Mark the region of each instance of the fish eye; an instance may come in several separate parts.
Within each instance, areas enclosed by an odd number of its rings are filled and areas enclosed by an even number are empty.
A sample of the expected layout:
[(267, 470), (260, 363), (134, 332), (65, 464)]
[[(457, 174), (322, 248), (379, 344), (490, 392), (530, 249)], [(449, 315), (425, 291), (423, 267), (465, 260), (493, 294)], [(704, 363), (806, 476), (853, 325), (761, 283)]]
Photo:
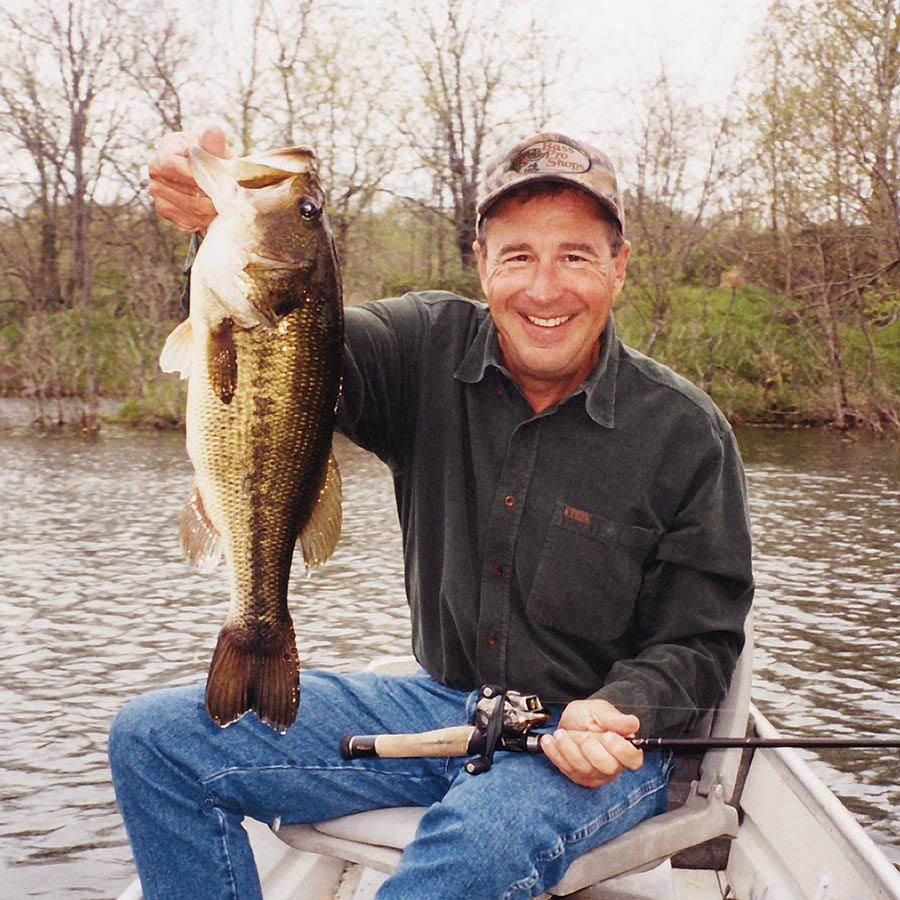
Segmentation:
[(303, 197), (298, 203), (298, 210), (300, 214), (304, 219), (311, 220), (317, 217), (321, 212), (321, 207), (316, 204), (313, 200), (307, 197)]

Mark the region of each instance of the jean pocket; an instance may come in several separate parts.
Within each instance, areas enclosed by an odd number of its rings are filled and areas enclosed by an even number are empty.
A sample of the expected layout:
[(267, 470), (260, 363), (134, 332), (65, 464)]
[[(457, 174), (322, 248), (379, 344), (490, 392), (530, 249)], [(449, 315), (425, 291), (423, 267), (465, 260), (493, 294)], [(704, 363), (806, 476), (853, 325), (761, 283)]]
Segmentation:
[(586, 638), (594, 642), (607, 643), (623, 636), (631, 618), (641, 586), (647, 561), (659, 540), (660, 533), (652, 529), (616, 522), (594, 513), (558, 501), (527, 602), (528, 616), (534, 621), (562, 632)]

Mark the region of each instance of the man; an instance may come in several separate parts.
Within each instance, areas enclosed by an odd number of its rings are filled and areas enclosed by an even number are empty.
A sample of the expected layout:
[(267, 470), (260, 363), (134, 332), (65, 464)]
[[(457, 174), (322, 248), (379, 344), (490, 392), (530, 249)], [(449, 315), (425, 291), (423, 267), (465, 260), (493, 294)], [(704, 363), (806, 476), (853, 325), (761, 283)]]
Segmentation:
[[(680, 377), (620, 344), (610, 310), (624, 283), (630, 247), (622, 235), (623, 206), (613, 168), (602, 152), (562, 134), (540, 134), (512, 147), (491, 164), (480, 196), (476, 253), (487, 306), (437, 291), (347, 309), (345, 375), (339, 427), (350, 439), (379, 455), (392, 468), (402, 529), (414, 651), (423, 671), (407, 678), (303, 672), (298, 719), (286, 735), (278, 735), (249, 715), (223, 731), (206, 716), (201, 686), (156, 692), (134, 700), (118, 715), (109, 739), (114, 782), (147, 898), (259, 897), (258, 880), (240, 819), (309, 823), (378, 806), (430, 806), (397, 871), (379, 890), (378, 900), (494, 900), (532, 897), (557, 883), (575, 857), (664, 809), (669, 763), (657, 753), (642, 754), (626, 739), (635, 733), (678, 734), (690, 728), (723, 694), (742, 644), (744, 619), (752, 596), (749, 535), (742, 469), (730, 427), (708, 398)], [(341, 760), (338, 743), (343, 734), (422, 731), (470, 721), (477, 689), (486, 681), (537, 694), (553, 709), (553, 733), (543, 740), (544, 756), (500, 754), (487, 774), (464, 773), (461, 760)], [(158, 210), (185, 231), (204, 229), (215, 212), (193, 183), (185, 159), (186, 137), (166, 137), (149, 170)], [(225, 152), (222, 133), (212, 129), (199, 137), (209, 150)]]

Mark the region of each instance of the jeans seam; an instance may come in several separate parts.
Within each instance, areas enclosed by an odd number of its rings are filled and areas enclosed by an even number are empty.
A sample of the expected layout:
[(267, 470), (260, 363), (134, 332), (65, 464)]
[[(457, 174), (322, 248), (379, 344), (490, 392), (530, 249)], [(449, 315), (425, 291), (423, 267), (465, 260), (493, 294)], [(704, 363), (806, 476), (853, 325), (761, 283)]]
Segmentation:
[(234, 867), (229, 853), (228, 846), (227, 825), (223, 811), (219, 807), (215, 807), (214, 810), (220, 829), (220, 838), (229, 885), (230, 890), (228, 896), (232, 898), (237, 898), (237, 887), (235, 876)]

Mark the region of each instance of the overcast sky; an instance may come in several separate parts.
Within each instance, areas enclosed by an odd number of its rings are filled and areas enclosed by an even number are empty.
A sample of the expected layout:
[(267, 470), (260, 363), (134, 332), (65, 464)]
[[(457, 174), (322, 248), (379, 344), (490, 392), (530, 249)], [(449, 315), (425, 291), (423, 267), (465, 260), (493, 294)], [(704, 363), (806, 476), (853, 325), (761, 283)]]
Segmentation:
[(723, 97), (745, 60), (748, 39), (763, 21), (770, 0), (633, 0), (626, 2), (570, 0), (573, 7), (593, 5), (602, 10), (610, 10), (610, 20), (618, 23), (616, 27), (621, 35), (622, 71), (635, 78), (645, 77), (647, 65), (663, 60), (670, 72), (681, 80), (694, 83), (702, 97)]
[(597, 110), (580, 108), (576, 99), (584, 86), (593, 85), (609, 102), (608, 113), (612, 129), (627, 127), (630, 92), (655, 79), (663, 67), (679, 94), (697, 103), (723, 105), (729, 96), (736, 78), (748, 70), (752, 35), (760, 29), (770, 0), (544, 0), (534, 5), (589, 61), (572, 80), (573, 119), (587, 119), (587, 128), (598, 131)]

